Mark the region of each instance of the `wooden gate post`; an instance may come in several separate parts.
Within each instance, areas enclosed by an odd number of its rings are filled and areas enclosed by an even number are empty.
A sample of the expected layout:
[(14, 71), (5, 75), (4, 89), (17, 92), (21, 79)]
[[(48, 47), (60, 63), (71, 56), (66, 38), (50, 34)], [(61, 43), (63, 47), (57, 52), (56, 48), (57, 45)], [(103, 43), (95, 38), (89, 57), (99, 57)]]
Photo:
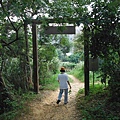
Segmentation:
[(88, 41), (89, 38), (87, 32), (88, 34), (88, 31), (86, 27), (84, 29), (84, 76), (85, 90), (85, 96), (89, 94), (89, 39)]
[(33, 47), (33, 75), (34, 87), (34, 91), (35, 93), (39, 93), (39, 85), (38, 72), (38, 49), (37, 51), (38, 47), (37, 34), (36, 22), (35, 24), (33, 21), (32, 26), (32, 33)]

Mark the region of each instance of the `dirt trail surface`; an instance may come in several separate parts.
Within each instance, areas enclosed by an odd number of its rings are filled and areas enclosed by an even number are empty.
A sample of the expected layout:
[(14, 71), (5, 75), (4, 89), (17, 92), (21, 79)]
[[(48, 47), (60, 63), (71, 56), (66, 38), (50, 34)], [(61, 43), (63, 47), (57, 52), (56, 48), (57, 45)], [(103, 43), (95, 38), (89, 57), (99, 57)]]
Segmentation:
[(64, 101), (64, 96), (63, 94), (62, 99), (60, 103), (59, 104), (59, 105), (56, 104), (57, 98), (59, 91), (60, 90), (52, 91), (42, 91), (41, 93), (42, 95), (34, 100), (29, 104), (30, 110), (30, 111), (27, 115), (24, 113), (22, 113), (18, 120), (81, 120), (81, 118), (78, 118), (78, 112), (75, 107), (76, 103), (75, 98), (77, 93), (79, 89), (84, 87), (84, 83), (82, 83), (77, 79), (73, 76), (71, 75), (68, 76), (74, 81), (71, 83), (72, 89), (71, 89), (72, 91), (68, 98), (69, 101), (68, 104), (64, 105), (63, 99)]

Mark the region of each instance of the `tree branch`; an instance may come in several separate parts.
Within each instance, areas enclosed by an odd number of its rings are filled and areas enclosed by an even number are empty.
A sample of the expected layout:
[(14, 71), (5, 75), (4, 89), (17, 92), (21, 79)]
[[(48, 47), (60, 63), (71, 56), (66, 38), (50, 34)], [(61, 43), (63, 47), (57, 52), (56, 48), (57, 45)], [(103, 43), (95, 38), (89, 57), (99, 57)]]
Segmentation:
[(16, 39), (8, 43), (2, 40), (1, 41), (5, 44), (2, 46), (8, 46), (13, 43), (17, 41), (18, 40), (20, 40), (16, 38)]
[(15, 31), (17, 31), (17, 30), (14, 25), (13, 22), (12, 22), (7, 14), (7, 13), (3, 5), (2, 0), (0, 2), (0, 3), (3, 11), (6, 15), (11, 24)]

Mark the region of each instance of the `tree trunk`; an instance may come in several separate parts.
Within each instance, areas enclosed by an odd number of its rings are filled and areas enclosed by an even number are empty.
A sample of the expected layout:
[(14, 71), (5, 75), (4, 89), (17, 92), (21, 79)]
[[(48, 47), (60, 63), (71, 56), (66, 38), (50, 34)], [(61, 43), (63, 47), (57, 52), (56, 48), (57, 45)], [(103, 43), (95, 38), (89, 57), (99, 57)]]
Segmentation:
[(27, 85), (27, 89), (30, 89), (30, 86), (33, 85), (32, 78), (32, 69), (30, 65), (29, 54), (29, 48), (28, 35), (27, 27), (27, 23), (28, 22), (24, 21), (24, 32), (25, 36), (26, 50), (26, 71)]
[(2, 73), (0, 70), (0, 114), (4, 113), (6, 110), (6, 108), (10, 107), (6, 104), (5, 100), (8, 99), (12, 100), (12, 99), (11, 95), (7, 92), (6, 86), (3, 78), (2, 77)]

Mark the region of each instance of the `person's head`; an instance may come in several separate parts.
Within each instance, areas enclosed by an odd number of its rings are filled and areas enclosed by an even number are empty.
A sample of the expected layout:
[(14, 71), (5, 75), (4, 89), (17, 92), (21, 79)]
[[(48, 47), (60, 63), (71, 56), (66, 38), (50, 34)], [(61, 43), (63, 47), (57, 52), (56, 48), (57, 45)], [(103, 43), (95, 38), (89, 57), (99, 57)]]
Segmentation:
[(65, 72), (65, 68), (63, 67), (61, 67), (60, 72)]

